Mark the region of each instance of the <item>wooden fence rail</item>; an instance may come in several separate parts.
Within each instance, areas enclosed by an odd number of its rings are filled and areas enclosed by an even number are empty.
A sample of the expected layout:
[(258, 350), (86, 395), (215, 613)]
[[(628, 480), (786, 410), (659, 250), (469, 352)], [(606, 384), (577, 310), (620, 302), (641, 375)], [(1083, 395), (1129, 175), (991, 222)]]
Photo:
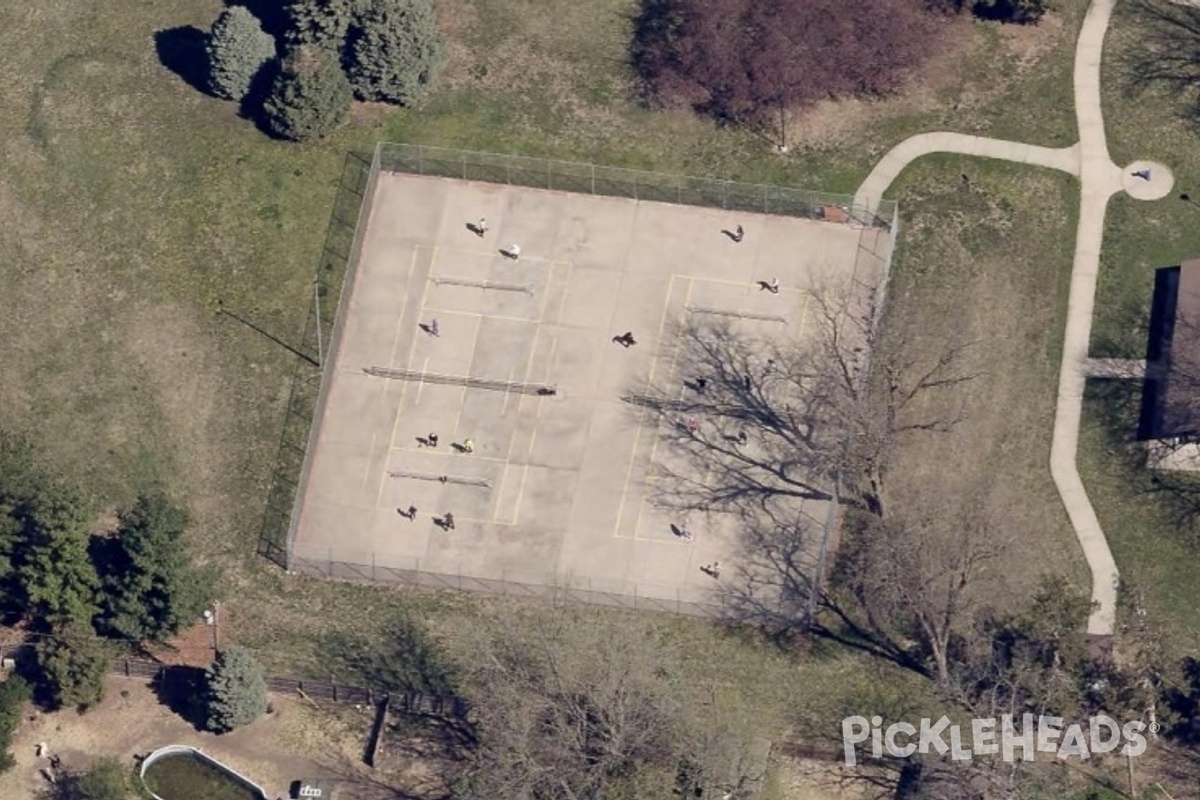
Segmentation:
[[(466, 719), (471, 707), (464, 698), (416, 691), (391, 692), (341, 684), (328, 681), (310, 680), (287, 676), (266, 676), (265, 681), (269, 691), (280, 694), (302, 694), (313, 699), (342, 704), (372, 705), (387, 698), (392, 712), (411, 716), (434, 717), (445, 719)], [(142, 678), (158, 681), (164, 680), (171, 671), (186, 668), (162, 663), (148, 659), (130, 658), (114, 659), (110, 673), (127, 678)], [(22, 660), (33, 656), (33, 645), (28, 643), (13, 645), (0, 645), (0, 659)]]

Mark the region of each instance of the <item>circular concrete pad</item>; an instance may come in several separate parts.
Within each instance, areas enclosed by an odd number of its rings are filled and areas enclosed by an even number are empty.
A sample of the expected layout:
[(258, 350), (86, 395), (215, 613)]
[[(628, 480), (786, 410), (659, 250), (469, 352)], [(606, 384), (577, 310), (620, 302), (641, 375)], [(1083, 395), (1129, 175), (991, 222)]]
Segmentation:
[(1174, 185), (1174, 177), (1172, 172), (1167, 166), (1157, 162), (1138, 160), (1125, 167), (1122, 176), (1122, 184), (1125, 191), (1136, 200), (1156, 200), (1166, 197), (1171, 191)]

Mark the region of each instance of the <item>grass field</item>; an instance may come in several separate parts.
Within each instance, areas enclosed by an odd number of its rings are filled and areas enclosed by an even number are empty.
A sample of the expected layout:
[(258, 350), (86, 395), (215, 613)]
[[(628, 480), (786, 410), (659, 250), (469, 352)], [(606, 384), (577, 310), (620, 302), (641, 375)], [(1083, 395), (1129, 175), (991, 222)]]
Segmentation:
[[(147, 483), (163, 483), (187, 500), (194, 512), (196, 553), (225, 566), (231, 636), (258, 649), (273, 670), (322, 675), (313, 639), (332, 629), (371, 631), (390, 612), (405, 607), (451, 631), (506, 600), (400, 592), (291, 579), (253, 557), (295, 357), (257, 332), (216, 313), (218, 302), (286, 342), (301, 337), (316, 265), (345, 154), (387, 139), (564, 158), (834, 191), (852, 191), (882, 153), (911, 133), (946, 128), (1060, 146), (1075, 140), (1068, 70), (1084, 0), (1068, 0), (1038, 28), (1006, 29), (960, 20), (949, 24), (946, 50), (903, 98), (824, 105), (791, 123), (792, 153), (781, 158), (760, 135), (715, 127), (684, 112), (654, 113), (631, 104), (625, 56), (630, 0), (573, 3), (566, 0), (444, 0), (441, 10), (454, 58), (443, 85), (417, 110), (359, 109), (357, 124), (323, 143), (301, 146), (271, 142), (224, 104), (200, 93), (158, 62), (154, 32), (190, 25), (207, 28), (221, 6), (208, 0), (161, 4), (48, 0), (0, 7), (0, 124), (0, 235), (7, 295), (0, 408), (7, 424), (35, 435), (53, 464), (111, 505), (126, 503)], [(914, 474), (895, 491), (937, 491), (952, 463), (962, 482), (945, 493), (983, 491), (992, 503), (1010, 504), (1016, 533), (1038, 544), (1019, 553), (1019, 571), (1054, 568), (1076, 576), (1080, 568), (1044, 465), (1073, 210), (1062, 181), (1034, 172), (929, 158), (902, 179), (906, 231), (896, 269), (894, 321), (922, 338), (962, 327), (978, 338), (987, 376), (966, 390), (967, 422), (946, 439), (902, 447), (897, 462)], [(697, 664), (720, 680), (751, 680), (773, 687), (764, 702), (819, 703), (820, 687), (838, 687), (847, 667), (841, 659), (813, 658), (803, 667), (759, 644), (732, 639), (710, 627), (675, 619), (661, 624), (708, 656)], [(960, 171), (971, 172), (973, 192), (958, 193)]]
[[(1012, 540), (998, 582), (991, 583), (985, 602), (1001, 604), (1006, 596), (1020, 602), (1045, 573), (1057, 573), (1090, 592), (1089, 575), (1049, 472), (1049, 453), (1078, 196), (1078, 183), (1068, 176), (1006, 164), (951, 157), (926, 159), (903, 176), (896, 197), (907, 212), (891, 288), (892, 305), (884, 325), (885, 336), (900, 337), (914, 353), (935, 352), (947, 343), (969, 346), (963, 368), (979, 376), (946, 397), (931, 397), (921, 415), (962, 419), (948, 434), (915, 433), (899, 441), (894, 453), (890, 504), (901, 514), (934, 505), (948, 516), (982, 507), (1002, 537)], [(970, 174), (968, 187), (957, 179), (960, 173)]]

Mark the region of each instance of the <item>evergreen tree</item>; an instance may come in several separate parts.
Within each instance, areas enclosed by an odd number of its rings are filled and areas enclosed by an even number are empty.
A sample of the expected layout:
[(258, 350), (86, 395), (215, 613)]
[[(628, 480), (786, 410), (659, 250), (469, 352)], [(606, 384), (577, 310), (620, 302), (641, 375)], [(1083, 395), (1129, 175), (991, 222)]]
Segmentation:
[(206, 727), (219, 733), (226, 732), (250, 723), (267, 710), (267, 689), (261, 668), (251, 654), (243, 648), (234, 646), (223, 650), (206, 672)]
[(338, 54), (342, 53), (348, 29), (355, 15), (369, 4), (370, 0), (292, 0), (287, 7), (289, 27), (286, 36), (287, 41), (294, 45), (316, 45)]
[(0, 429), (0, 606), (10, 606), (21, 601), (20, 587), (14, 586), (13, 557), (20, 545), (23, 509), (47, 482), (41, 470), (36, 466), (34, 451), (28, 440)]
[(210, 84), (214, 93), (221, 97), (239, 101), (248, 93), (255, 78), (264, 65), (276, 57), (276, 47), (274, 39), (263, 30), (257, 18), (244, 6), (231, 6), (220, 15), (214, 24), (208, 41), (209, 71)]
[(35, 651), (43, 687), (52, 706), (85, 709), (100, 702), (104, 695), (104, 681), (111, 666), (112, 655), (108, 643), (96, 636), (90, 627), (81, 623), (72, 623), (65, 626), (54, 635), (39, 642)]
[(10, 750), (12, 739), (22, 720), (23, 705), (32, 697), (31, 686), (18, 675), (10, 675), (0, 686), (0, 772), (5, 772), (15, 766), (15, 760)]
[(446, 50), (438, 29), (433, 0), (376, 0), (357, 14), (348, 34), (346, 57), (348, 76), (358, 97), (368, 100), (378, 100), (408, 105), (414, 102), (431, 84), (445, 62)]
[(152, 492), (139, 496), (134, 506), (123, 515), (116, 537), (108, 543), (100, 569), (103, 581), (99, 627), (104, 632), (135, 640), (165, 640), (198, 618), (211, 596), (211, 579), (192, 567), (184, 538), (188, 518), (185, 510), (175, 506), (163, 492)]
[(25, 605), (27, 614), (39, 622), (53, 624), (75, 621), (89, 624), (97, 611), (96, 603), (97, 575), (88, 553), (90, 511), (78, 492), (59, 484), (51, 484), (41, 489), (37, 496), (22, 504), (16, 512), (21, 522), (20, 538), (13, 555), (16, 586)]
[(343, 123), (348, 114), (354, 96), (351, 87), (335, 58), (327, 52), (315, 47), (303, 46), (288, 58), (281, 73), (277, 77), (263, 109), (265, 126), (276, 136), (297, 141), (307, 141), (327, 135)]

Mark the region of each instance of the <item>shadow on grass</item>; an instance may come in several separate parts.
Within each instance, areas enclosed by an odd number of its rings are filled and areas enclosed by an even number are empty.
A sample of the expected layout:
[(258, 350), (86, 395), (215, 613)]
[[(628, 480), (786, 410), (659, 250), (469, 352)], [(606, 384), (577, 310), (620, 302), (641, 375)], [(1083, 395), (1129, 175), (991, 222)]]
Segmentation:
[(225, 0), (225, 6), (231, 6), (240, 5), (246, 7), (259, 21), (264, 31), (280, 40), (283, 37), (289, 26), (286, 8), (288, 4), (275, 0)]
[(1152, 469), (1147, 463), (1148, 455), (1145, 444), (1138, 440), (1139, 425), (1143, 411), (1143, 385), (1137, 381), (1106, 380), (1089, 382), (1085, 396), (1099, 413), (1105, 436), (1105, 455), (1110, 465), (1105, 469), (1118, 472), (1132, 497), (1157, 502), (1160, 512), (1169, 525), (1164, 525), (1164, 534), (1170, 533), (1192, 544), (1200, 543), (1200, 477), (1190, 472)]
[(206, 49), (208, 34), (193, 26), (182, 26), (158, 31), (154, 35), (156, 52), (160, 63), (198, 91), (213, 96), (208, 79), (208, 60)]
[(314, 421), (323, 372), (319, 365), (324, 359), (323, 347), (331, 341), (343, 282), (354, 248), (354, 237), (371, 176), (372, 155), (364, 153), (349, 152), (346, 156), (316, 275), (315, 290), (310, 298), (309, 311), (299, 347), (287, 347), (297, 355), (286, 416), (281, 434), (276, 464), (259, 535), (258, 554), (284, 568), (288, 568), (288, 538), (292, 509), (298, 492), (302, 490), (300, 480), (310, 429)]
[(203, 701), (205, 689), (205, 673), (203, 669), (194, 666), (178, 665), (166, 668), (159, 679), (155, 681), (153, 687), (156, 695), (161, 703), (189, 723), (197, 730), (204, 730), (205, 715)]

